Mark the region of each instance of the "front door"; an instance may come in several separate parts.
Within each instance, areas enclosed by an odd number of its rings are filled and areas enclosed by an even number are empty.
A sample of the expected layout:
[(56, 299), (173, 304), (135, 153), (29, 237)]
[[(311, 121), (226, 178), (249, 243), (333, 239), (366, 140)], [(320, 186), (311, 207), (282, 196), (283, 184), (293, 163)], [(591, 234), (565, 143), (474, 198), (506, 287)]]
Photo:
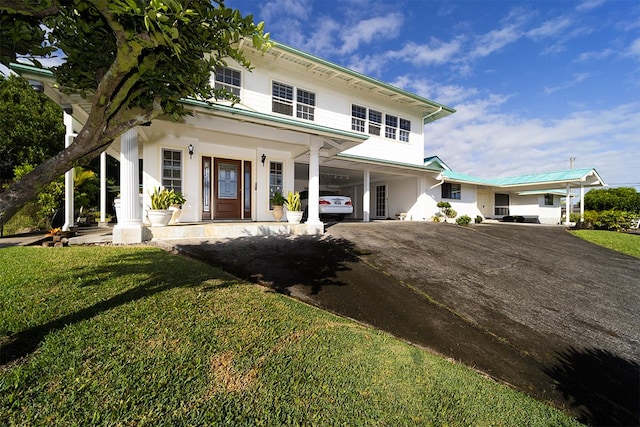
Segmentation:
[(477, 193), (477, 204), (481, 214), (485, 218), (492, 218), (494, 214), (492, 208), (491, 199), (491, 195), (488, 191), (478, 190)]
[(387, 218), (387, 190), (386, 185), (378, 185), (375, 189), (375, 218)]
[(213, 203), (214, 219), (240, 219), (242, 203), (241, 180), (242, 174), (241, 161), (235, 160), (215, 158), (214, 163)]

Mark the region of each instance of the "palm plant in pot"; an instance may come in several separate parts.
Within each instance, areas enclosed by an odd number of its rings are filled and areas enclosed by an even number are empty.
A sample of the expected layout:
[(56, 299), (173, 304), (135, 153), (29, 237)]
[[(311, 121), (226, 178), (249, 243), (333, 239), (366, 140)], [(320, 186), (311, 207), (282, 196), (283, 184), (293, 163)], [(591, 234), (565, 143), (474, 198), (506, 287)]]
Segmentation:
[(146, 212), (152, 227), (167, 226), (172, 216), (172, 212), (169, 208), (171, 204), (172, 199), (170, 191), (161, 187), (154, 188), (154, 192), (150, 194), (151, 202), (150, 209)]
[(283, 207), (286, 201), (280, 192), (275, 192), (271, 198), (270, 201), (272, 205), (272, 211), (273, 215), (278, 223), (284, 214)]
[(285, 204), (287, 208), (287, 219), (289, 223), (294, 224), (299, 224), (301, 221), (303, 213), (301, 207), (301, 203), (300, 196), (299, 192), (295, 192), (289, 191), (287, 197)]

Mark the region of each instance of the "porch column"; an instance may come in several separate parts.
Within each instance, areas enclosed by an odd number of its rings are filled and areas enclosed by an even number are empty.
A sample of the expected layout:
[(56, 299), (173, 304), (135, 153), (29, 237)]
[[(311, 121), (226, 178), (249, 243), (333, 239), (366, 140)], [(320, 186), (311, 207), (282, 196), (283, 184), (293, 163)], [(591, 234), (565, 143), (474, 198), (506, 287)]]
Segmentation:
[(566, 207), (565, 212), (565, 226), (569, 226), (570, 215), (571, 207), (571, 201), (570, 184), (567, 184), (566, 199), (566, 204), (565, 202)]
[(322, 224), (319, 217), (319, 150), (321, 145), (315, 141), (310, 145), (309, 158), (309, 169), (308, 204), (307, 225), (316, 226)]
[(113, 231), (113, 244), (122, 244), (141, 243), (144, 239), (145, 229), (142, 222), (141, 215), (139, 191), (138, 140), (137, 129), (133, 128), (124, 133), (121, 137), (120, 170), (120, 184), (121, 214), (122, 218), (118, 218), (118, 222)]
[(106, 151), (103, 151), (100, 156), (100, 212), (99, 227), (107, 227), (106, 218), (107, 199), (106, 174)]
[[(61, 230), (68, 231), (71, 227), (75, 227), (74, 212), (74, 172), (73, 168), (65, 172), (65, 204), (64, 208), (65, 216), (65, 220)], [(73, 131), (73, 120), (72, 113), (73, 111), (71, 106), (63, 106), (63, 121), (65, 128), (65, 147), (68, 147), (73, 141), (75, 135)]]
[(362, 202), (363, 210), (363, 222), (370, 222), (370, 172), (368, 169), (364, 169), (363, 180), (363, 204)]
[(583, 222), (584, 220), (584, 194), (585, 196), (584, 189), (584, 185), (585, 184), (581, 183), (580, 190), (580, 221)]

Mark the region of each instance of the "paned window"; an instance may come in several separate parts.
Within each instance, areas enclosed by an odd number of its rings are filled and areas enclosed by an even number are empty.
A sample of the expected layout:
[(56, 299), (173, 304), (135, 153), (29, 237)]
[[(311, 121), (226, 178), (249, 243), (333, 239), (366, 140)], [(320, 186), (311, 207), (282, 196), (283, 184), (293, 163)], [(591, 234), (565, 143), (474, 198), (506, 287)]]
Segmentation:
[(411, 121), (393, 115), (385, 114), (380, 111), (369, 109), (366, 107), (352, 104), (351, 120), (352, 124), (351, 129), (358, 132), (366, 132), (371, 135), (382, 136), (383, 120), (384, 115), (384, 137), (391, 139), (398, 139), (404, 142), (409, 142), (411, 127)]
[(408, 120), (402, 118), (401, 117), (399, 121), (400, 127), (399, 136), (399, 140), (405, 142), (409, 142), (409, 137), (411, 129), (411, 122)]
[(177, 150), (163, 149), (162, 184), (166, 189), (173, 189), (177, 192), (182, 192), (182, 152)]
[(396, 136), (398, 124), (398, 117), (387, 114), (385, 116), (385, 137), (391, 139), (396, 139)]
[[(283, 163), (281, 162), (269, 161), (269, 200), (273, 197), (276, 192), (283, 194)], [(273, 209), (273, 205), (269, 202), (269, 209)]]
[(276, 82), (273, 82), (272, 87), (272, 111), (274, 112), (291, 116), (293, 115), (293, 87), (291, 86)]
[(352, 105), (352, 130), (360, 132), (365, 132), (365, 123), (367, 115), (367, 108), (356, 105)]
[(442, 190), (441, 197), (444, 199), (450, 199), (461, 200), (461, 185), (453, 183), (443, 183), (441, 186)]
[[(286, 115), (293, 116), (294, 106), (295, 105), (296, 117), (313, 121), (315, 118), (316, 94), (312, 92), (301, 89), (294, 88), (293, 86), (277, 82), (272, 82), (272, 111), (278, 113)], [(295, 92), (295, 100), (294, 97), (294, 90)]]
[(241, 81), (241, 75), (240, 71), (236, 70), (226, 67), (218, 66), (215, 70), (215, 89), (225, 89), (229, 92), (236, 96), (240, 97)]
[(302, 118), (308, 120), (314, 120), (314, 113), (316, 100), (315, 99), (315, 93), (314, 93), (300, 89), (297, 89), (297, 117)]
[(381, 136), (382, 113), (378, 111), (369, 109), (369, 129), (368, 133), (372, 135)]
[(544, 197), (544, 205), (547, 206), (553, 206), (554, 204), (554, 196), (551, 194), (545, 194)]

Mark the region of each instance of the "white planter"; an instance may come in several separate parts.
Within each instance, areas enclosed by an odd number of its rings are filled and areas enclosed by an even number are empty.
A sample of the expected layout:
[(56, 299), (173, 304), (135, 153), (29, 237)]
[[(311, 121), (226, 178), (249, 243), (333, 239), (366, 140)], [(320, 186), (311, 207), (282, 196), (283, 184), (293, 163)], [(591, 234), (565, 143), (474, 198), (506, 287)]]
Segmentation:
[(179, 205), (172, 205), (168, 208), (172, 213), (171, 220), (170, 218), (169, 225), (172, 225), (178, 223), (178, 220), (181, 214), (181, 206)]
[(147, 215), (152, 227), (162, 227), (167, 226), (172, 217), (173, 211), (166, 209), (168, 210), (148, 210)]
[(287, 217), (287, 221), (291, 224), (299, 224), (301, 221), (303, 215), (303, 211), (287, 211), (286, 215)]

